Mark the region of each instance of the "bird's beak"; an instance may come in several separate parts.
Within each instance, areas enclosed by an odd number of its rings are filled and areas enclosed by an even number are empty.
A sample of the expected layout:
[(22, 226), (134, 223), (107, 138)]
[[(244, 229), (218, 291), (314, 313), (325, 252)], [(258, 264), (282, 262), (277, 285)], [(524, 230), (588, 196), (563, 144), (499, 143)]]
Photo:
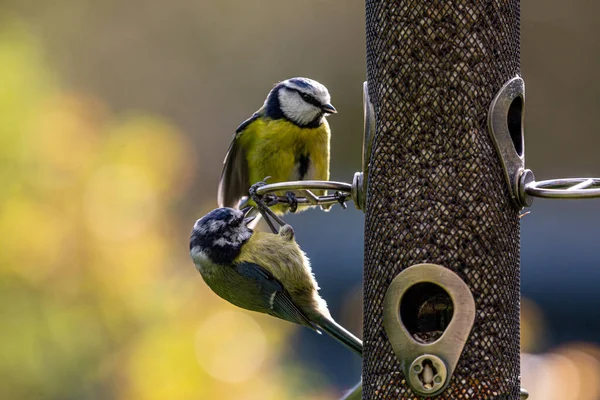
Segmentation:
[(244, 212), (243, 213), (245, 217), (248, 213), (253, 207), (251, 206), (247, 206), (240, 210), (240, 211)]
[(326, 113), (333, 114), (337, 113), (337, 111), (335, 107), (331, 104), (326, 104), (321, 107), (321, 109)]
[(256, 215), (248, 217), (247, 216), (248, 214), (252, 209), (254, 207), (250, 206), (244, 207), (246, 208), (241, 209), (245, 217), (242, 224), (247, 225), (251, 222), (256, 218)]

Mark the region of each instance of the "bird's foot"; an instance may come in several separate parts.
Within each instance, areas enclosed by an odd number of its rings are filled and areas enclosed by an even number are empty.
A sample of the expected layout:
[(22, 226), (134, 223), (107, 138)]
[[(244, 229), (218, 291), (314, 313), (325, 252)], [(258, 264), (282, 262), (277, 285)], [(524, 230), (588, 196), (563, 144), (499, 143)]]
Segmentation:
[(258, 182), (254, 184), (249, 188), (248, 193), (250, 197), (253, 201), (257, 202), (257, 200), (262, 202), (262, 200), (263, 196), (257, 193), (258, 189), (262, 187), (267, 185), (267, 180), (271, 177), (265, 177), (263, 180)]
[(347, 206), (345, 202), (347, 197), (346, 195), (338, 191), (336, 191), (334, 195), (335, 198), (339, 203), (343, 209), (347, 209)]
[(271, 207), (278, 204), (279, 202), (279, 197), (273, 194), (270, 194), (265, 196), (263, 202), (269, 207)]
[(278, 200), (276, 196), (270, 194), (264, 195), (260, 195), (257, 193), (259, 188), (267, 185), (266, 180), (271, 177), (266, 177), (263, 181), (257, 182), (250, 187), (248, 192), (252, 201), (254, 201), (259, 211), (262, 215), (273, 233), (277, 234), (279, 230), (274, 225), (273, 221), (280, 226), (285, 225), (285, 222), (274, 213), (269, 207), (270, 206), (277, 204)]
[(263, 180), (256, 183), (251, 186), (248, 191), (249, 196), (251, 200), (255, 202), (258, 206), (260, 205), (268, 207), (274, 206), (278, 203), (278, 199), (276, 195), (271, 194), (267, 194), (259, 195), (258, 190), (262, 187), (267, 185), (267, 180), (271, 177), (267, 176)]
[(292, 192), (288, 192), (287, 191), (286, 196), (290, 210), (291, 213), (295, 213), (297, 210), (298, 205), (298, 201), (296, 195)]

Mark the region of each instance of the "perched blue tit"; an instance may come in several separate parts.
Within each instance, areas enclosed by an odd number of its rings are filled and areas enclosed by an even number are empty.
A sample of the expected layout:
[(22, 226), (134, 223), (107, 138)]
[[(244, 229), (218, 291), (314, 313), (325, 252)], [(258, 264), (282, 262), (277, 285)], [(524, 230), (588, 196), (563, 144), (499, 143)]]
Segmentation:
[[(238, 208), (243, 197), (248, 195), (249, 186), (270, 176), (268, 183), (302, 180), (329, 180), (330, 150), (330, 129), (325, 116), (337, 112), (330, 102), (330, 95), (326, 87), (314, 80), (297, 77), (280, 82), (269, 93), (262, 107), (238, 127), (224, 161), (224, 166), (218, 188), (218, 207)], [(287, 209), (281, 203), (271, 209), (280, 216)], [(287, 196), (293, 204), (296, 192), (276, 193)], [(251, 199), (242, 205), (255, 205)], [(315, 191), (315, 195), (322, 195), (325, 191)]]
[(312, 273), (309, 261), (294, 239), (293, 229), (288, 225), (284, 225), (277, 234), (262, 232), (255, 232), (247, 226), (254, 217), (245, 217), (250, 207), (243, 210), (235, 210), (231, 208), (218, 208), (198, 220), (193, 227), (190, 240), (190, 256), (207, 285), (218, 295), (227, 301), (241, 308), (271, 315), (284, 320), (302, 325), (317, 331), (323, 330), (358, 354), (362, 356), (362, 342), (333, 320), (324, 301), (318, 293), (318, 285)]

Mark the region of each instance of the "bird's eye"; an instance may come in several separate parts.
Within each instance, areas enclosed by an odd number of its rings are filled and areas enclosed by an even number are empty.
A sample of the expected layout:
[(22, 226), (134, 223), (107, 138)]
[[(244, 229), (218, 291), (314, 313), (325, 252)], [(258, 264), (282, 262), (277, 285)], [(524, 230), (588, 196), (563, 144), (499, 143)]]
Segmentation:
[(311, 98), (311, 96), (307, 94), (301, 94), (301, 96), (305, 101), (309, 101)]
[(234, 227), (236, 227), (240, 225), (243, 220), (243, 218), (232, 217), (229, 222), (230, 225)]

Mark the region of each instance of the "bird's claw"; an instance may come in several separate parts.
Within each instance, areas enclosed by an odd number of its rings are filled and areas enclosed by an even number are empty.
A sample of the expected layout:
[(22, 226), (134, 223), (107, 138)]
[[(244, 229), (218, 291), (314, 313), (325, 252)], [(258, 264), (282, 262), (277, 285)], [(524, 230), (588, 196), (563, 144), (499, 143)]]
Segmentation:
[(339, 203), (343, 209), (347, 209), (347, 206), (345, 202), (347, 197), (346, 195), (338, 191), (336, 191), (334, 195), (335, 198)]
[(247, 190), (252, 201), (254, 201), (259, 211), (262, 215), (269, 226), (273, 233), (277, 234), (278, 230), (273, 223), (274, 220), (279, 226), (285, 225), (285, 222), (274, 213), (269, 207), (277, 204), (278, 200), (277, 196), (270, 194), (260, 195), (257, 193), (259, 188), (267, 185), (266, 180), (271, 177), (266, 177), (265, 179), (254, 184)]
[(256, 183), (251, 186), (250, 187), (248, 191), (249, 194), (253, 201), (257, 198), (263, 198), (257, 194), (258, 189), (262, 187), (267, 185), (267, 184), (266, 180), (270, 178), (271, 177), (267, 177), (263, 179), (263, 180)]
[(265, 195), (264, 203), (269, 207), (271, 207), (277, 204), (278, 204), (279, 200), (277, 196), (275, 195), (267, 195), (266, 197)]
[(260, 188), (267, 185), (267, 180), (271, 177), (265, 177), (263, 180), (256, 183), (251, 186), (248, 191), (251, 200), (254, 201), (259, 208), (260, 209), (264, 207), (269, 207), (277, 204), (277, 196), (271, 195), (270, 194), (260, 195), (257, 193)]
[(288, 192), (287, 191), (286, 196), (290, 210), (291, 213), (295, 213), (297, 210), (298, 205), (298, 201), (295, 194), (292, 192)]

